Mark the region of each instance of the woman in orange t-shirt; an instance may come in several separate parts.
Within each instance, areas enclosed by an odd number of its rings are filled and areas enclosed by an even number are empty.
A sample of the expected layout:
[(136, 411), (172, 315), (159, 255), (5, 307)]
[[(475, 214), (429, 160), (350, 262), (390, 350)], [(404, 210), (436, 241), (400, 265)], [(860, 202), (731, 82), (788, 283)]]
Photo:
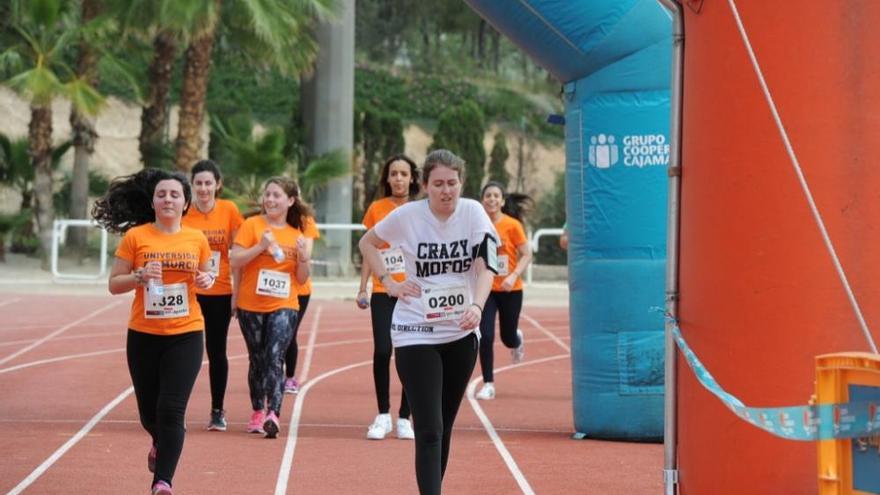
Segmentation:
[(128, 366), (134, 388), (141, 423), (153, 440), (148, 456), (148, 469), (153, 472), (152, 495), (171, 495), (172, 480), (182, 449), (185, 433), (185, 410), (201, 364), (203, 349), (202, 334), (204, 323), (195, 291), (209, 289), (216, 279), (210, 268), (211, 251), (207, 240), (200, 231), (181, 225), (181, 219), (191, 202), (191, 188), (183, 174), (147, 168), (133, 175), (114, 179), (104, 197), (94, 205), (93, 216), (108, 231), (125, 234), (116, 252), (116, 257), (109, 279), (109, 290), (114, 295), (135, 290), (128, 327), (126, 350)]
[[(310, 277), (303, 285), (296, 284), (297, 296), (299, 307), (297, 320), (292, 335), (290, 343), (284, 357), (285, 369), (284, 393), (294, 394), (298, 393), (300, 384), (295, 377), (295, 373), (298, 357), (298, 347), (297, 338), (298, 330), (305, 316), (309, 304), (312, 288)], [(302, 222), (303, 224), (302, 232), (305, 239), (306, 250), (310, 260), (315, 239), (321, 238), (310, 207), (298, 199), (298, 203), (301, 207), (302, 211), (306, 212)]]
[(518, 364), (524, 356), (524, 340), (518, 324), (523, 301), (522, 282), (521, 277), (533, 257), (522, 223), (522, 218), (525, 208), (533, 203), (530, 197), (520, 194), (505, 194), (504, 186), (498, 182), (490, 181), (481, 189), (481, 201), (483, 206), (493, 223), (501, 241), (498, 251), (498, 275), (494, 277), (492, 290), (486, 302), (480, 324), (481, 338), (479, 355), (484, 385), (476, 395), (477, 399), (490, 400), (495, 398), (494, 375), (494, 356), (495, 318), (498, 313), (500, 333), (503, 344), (511, 350), (513, 362)]
[[(382, 440), (392, 429), (390, 410), (390, 361), (392, 353), (392, 345), (390, 331), (392, 315), (397, 299), (390, 296), (384, 286), (374, 274), (372, 278), (372, 295), (367, 300), (367, 282), (372, 272), (365, 261), (362, 265), (359, 291), (356, 298), (357, 306), (362, 309), (370, 308), (374, 343), (373, 356), (373, 376), (378, 409), (378, 414), (368, 428), (367, 439)], [(419, 192), (419, 177), (417, 165), (405, 155), (395, 155), (386, 160), (381, 172), (380, 187), (383, 195), (381, 199), (372, 202), (366, 212), (362, 222), (367, 229), (371, 229), (396, 208), (415, 198)], [(381, 251), (386, 270), (396, 281), (401, 282), (405, 280), (403, 256), (399, 249), (394, 249), (386, 244)], [(410, 419), (410, 409), (405, 392), (402, 392), (396, 427), (398, 438), (407, 439), (415, 438)]]
[(234, 304), (232, 281), (228, 253), (236, 233), (243, 220), (237, 206), (231, 201), (219, 199), (218, 195), (222, 189), (222, 175), (216, 163), (210, 160), (203, 160), (196, 163), (190, 172), (194, 194), (192, 206), (184, 216), (182, 224), (202, 231), (208, 240), (211, 250), (211, 269), (217, 280), (212, 288), (197, 291), (197, 298), (205, 320), (205, 343), (209, 364), (209, 376), (211, 395), (211, 409), (207, 430), (212, 431), (227, 431), (224, 407), (224, 400), (228, 379), (227, 338), (232, 308)]
[(282, 177), (274, 177), (267, 181), (262, 194), (261, 214), (250, 217), (242, 224), (234, 241), (230, 261), (233, 270), (239, 270), (241, 275), (237, 281), (237, 312), (240, 326), (248, 349), (249, 359), (248, 383), (253, 412), (246, 429), (250, 433), (264, 433), (266, 438), (276, 438), (279, 431), (279, 418), (283, 395), (283, 359), (297, 322), (299, 308), (296, 285), (305, 283), (309, 275), (309, 257), (302, 231), (305, 205), (299, 201), (299, 189), (295, 181)]

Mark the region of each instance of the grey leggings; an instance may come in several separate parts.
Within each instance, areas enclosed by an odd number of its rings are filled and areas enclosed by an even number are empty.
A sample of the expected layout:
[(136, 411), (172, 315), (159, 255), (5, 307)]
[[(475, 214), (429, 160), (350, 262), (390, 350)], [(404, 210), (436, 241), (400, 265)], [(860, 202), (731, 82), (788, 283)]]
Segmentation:
[(281, 309), (266, 313), (254, 312), (238, 309), (239, 322), (249, 355), (248, 383), (253, 410), (269, 409), (279, 415), (282, 403), (284, 378), (283, 361), (297, 321), (297, 311), (290, 309)]

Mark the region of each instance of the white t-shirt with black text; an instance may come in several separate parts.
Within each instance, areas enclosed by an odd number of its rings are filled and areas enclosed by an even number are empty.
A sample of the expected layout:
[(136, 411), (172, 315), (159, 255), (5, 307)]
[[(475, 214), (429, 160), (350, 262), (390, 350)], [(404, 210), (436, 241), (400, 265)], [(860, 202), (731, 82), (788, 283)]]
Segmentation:
[(466, 309), (473, 301), (476, 279), (476, 272), (473, 265), (477, 248), (489, 234), (497, 245), (498, 236), (491, 221), (480, 203), (470, 199), (460, 199), (453, 214), (445, 221), (438, 220), (430, 211), (427, 199), (407, 203), (395, 209), (374, 227), (376, 235), (393, 246), (399, 246), (403, 252), (407, 280), (415, 281), (422, 289), (423, 297), (409, 297), (407, 301), (399, 298), (393, 311), (391, 330), (392, 343), (394, 347), (424, 344), (441, 344), (461, 339), (473, 332), (479, 332), (478, 327), (464, 332), (457, 326), (461, 311)]

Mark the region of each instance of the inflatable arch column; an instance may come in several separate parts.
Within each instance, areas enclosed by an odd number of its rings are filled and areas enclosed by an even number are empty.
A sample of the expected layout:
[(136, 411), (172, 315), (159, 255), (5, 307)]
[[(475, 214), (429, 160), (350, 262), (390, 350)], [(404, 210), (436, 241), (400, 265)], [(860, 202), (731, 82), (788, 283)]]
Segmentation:
[(667, 168), (669, 156), (669, 95), (671, 51), (671, 16), (654, 0), (596, 0), (573, 2), (542, 0), (514, 1), (466, 0), (483, 17), (563, 82), (566, 124), (566, 203), (570, 233), (569, 260), (574, 426), (576, 431), (589, 437), (649, 440), (662, 439), (663, 430), (663, 313), (654, 309), (663, 307), (666, 248)]

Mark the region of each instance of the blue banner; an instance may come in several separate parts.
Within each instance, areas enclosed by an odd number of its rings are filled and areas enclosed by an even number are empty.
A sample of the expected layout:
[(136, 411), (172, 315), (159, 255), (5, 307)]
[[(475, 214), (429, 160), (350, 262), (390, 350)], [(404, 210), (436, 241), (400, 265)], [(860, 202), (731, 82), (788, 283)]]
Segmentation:
[(880, 387), (856, 386), (859, 393), (851, 393), (850, 397), (859, 399), (845, 403), (767, 408), (748, 407), (721, 387), (699, 360), (683, 338), (677, 325), (672, 331), (678, 346), (697, 378), (704, 387), (720, 399), (722, 403), (741, 418), (755, 426), (779, 437), (791, 440), (810, 441), (836, 439), (862, 439), (861, 443), (874, 445), (876, 441), (867, 439), (880, 435)]

